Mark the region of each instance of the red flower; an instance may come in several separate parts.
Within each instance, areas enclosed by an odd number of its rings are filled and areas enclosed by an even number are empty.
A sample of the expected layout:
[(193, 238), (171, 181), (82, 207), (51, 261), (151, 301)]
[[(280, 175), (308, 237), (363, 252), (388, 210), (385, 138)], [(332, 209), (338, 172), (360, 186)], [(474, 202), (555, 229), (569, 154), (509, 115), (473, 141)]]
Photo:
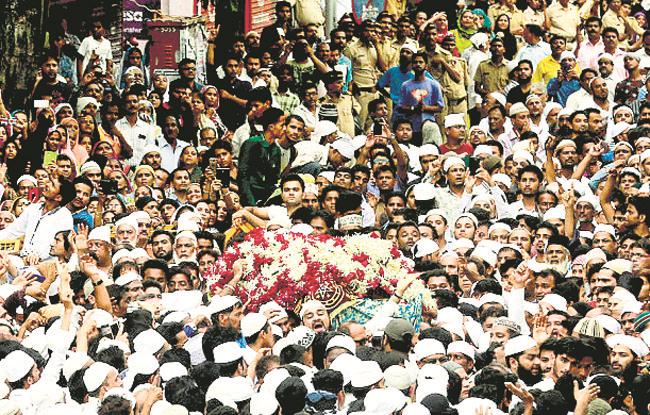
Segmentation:
[(365, 267), (367, 267), (369, 264), (370, 257), (366, 254), (365, 253), (361, 253), (353, 256), (352, 255), (352, 259), (358, 262), (364, 266)]
[[(391, 294), (397, 283), (398, 275), (386, 276), (384, 266), (390, 262), (397, 261), (402, 268), (410, 271), (408, 263), (397, 248), (390, 246), (376, 257), (371, 257), (367, 252), (355, 253), (346, 253), (347, 238), (340, 238), (327, 235), (307, 235), (296, 233), (268, 233), (261, 229), (255, 229), (244, 238), (244, 245), (237, 243), (227, 249), (214, 265), (205, 274), (209, 289), (214, 293), (232, 279), (233, 263), (240, 258), (245, 257), (249, 265), (247, 271), (242, 277), (242, 284), (236, 287), (235, 294), (239, 296), (249, 309), (255, 311), (264, 303), (275, 299), (282, 307), (293, 308), (297, 302), (307, 295), (313, 295), (324, 286), (332, 283), (348, 287), (352, 295), (363, 297), (365, 288), (378, 289)], [(289, 269), (286, 263), (290, 255), (298, 258), (291, 258), (291, 263), (300, 262), (305, 274), (299, 276), (291, 275), (295, 270)], [(336, 253), (331, 262), (322, 263), (317, 260), (320, 250), (332, 252), (332, 247), (336, 248)], [(341, 271), (342, 267), (349, 268), (352, 262), (354, 270), (345, 274)], [(376, 238), (375, 234), (368, 238)], [(270, 271), (271, 265), (275, 271)], [(378, 270), (371, 272), (367, 269)], [(356, 247), (359, 241), (355, 241)]]

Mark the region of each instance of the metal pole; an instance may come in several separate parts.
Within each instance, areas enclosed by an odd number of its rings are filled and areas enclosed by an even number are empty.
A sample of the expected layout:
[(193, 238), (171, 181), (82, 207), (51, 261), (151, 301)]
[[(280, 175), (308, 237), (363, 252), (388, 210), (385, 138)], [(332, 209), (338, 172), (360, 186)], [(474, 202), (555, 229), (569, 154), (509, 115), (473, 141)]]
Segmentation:
[(328, 37), (330, 32), (336, 27), (336, 0), (325, 0), (325, 19), (326, 17), (325, 25), (325, 30), (326, 28), (325, 36)]

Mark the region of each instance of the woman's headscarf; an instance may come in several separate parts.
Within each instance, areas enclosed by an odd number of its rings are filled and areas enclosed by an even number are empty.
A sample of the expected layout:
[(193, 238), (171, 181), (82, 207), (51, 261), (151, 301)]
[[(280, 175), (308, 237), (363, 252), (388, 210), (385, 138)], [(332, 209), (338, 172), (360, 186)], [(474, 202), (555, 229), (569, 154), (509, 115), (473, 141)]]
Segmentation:
[(206, 85), (201, 89), (200, 94), (202, 98), (205, 98), (205, 94), (209, 89), (213, 89), (215, 90), (217, 94), (216, 93), (217, 100), (217, 104), (214, 108), (215, 110), (219, 108), (220, 104), (219, 93), (217, 88), (213, 85)]
[[(2, 128), (5, 130), (5, 134), (7, 138), (7, 140), (12, 137), (14, 132), (11, 123), (5, 123), (1, 125), (0, 124), (0, 128)], [(4, 146), (4, 143), (0, 142), (0, 146)]]
[(4, 150), (6, 153), (6, 148), (9, 143), (15, 143), (17, 150), (17, 154), (15, 158), (9, 159), (5, 157), (4, 162), (6, 164), (7, 168), (8, 177), (10, 178), (11, 182), (15, 184), (14, 182), (24, 171), (25, 163), (25, 159), (24, 154), (25, 148), (21, 146), (18, 138), (14, 137), (9, 137), (4, 144), (3, 152)]
[(64, 108), (69, 108), (74, 114), (74, 110), (72, 106), (72, 105), (66, 102), (64, 102), (59, 104), (54, 108), (54, 112), (55, 116), (56, 117), (60, 111)]
[(482, 16), (483, 18), (483, 26), (479, 29), (487, 29), (488, 34), (492, 29), (492, 24), (491, 20), (484, 10), (480, 9), (481, 8), (477, 8), (472, 10), (473, 15)]
[[(67, 129), (61, 125), (59, 124), (55, 124), (48, 129), (47, 133), (47, 137), (50, 137), (51, 134), (56, 132), (57, 133), (63, 138), (64, 138), (66, 143), (68, 142), (68, 136)], [(60, 151), (66, 147), (64, 147), (58, 150), (59, 153), (62, 152)], [(47, 143), (45, 143), (45, 146), (47, 150)]]
[(90, 104), (94, 104), (98, 110), (101, 106), (101, 105), (94, 97), (90, 97), (84, 96), (85, 97), (80, 97), (77, 102), (76, 110), (76, 114), (81, 114), (84, 109)]
[(428, 409), (431, 414), (453, 414), (458, 413), (452, 408), (448, 399), (443, 395), (437, 393), (433, 393), (428, 395), (422, 399), (421, 404)]
[(455, 37), (457, 51), (460, 55), (466, 49), (472, 46), (470, 39), (477, 31), (476, 27), (468, 28), (463, 28), (461, 24), (462, 17), (467, 13), (474, 14), (470, 9), (465, 9), (458, 15), (457, 22), (457, 28), (452, 31)]
[[(517, 52), (517, 43), (516, 39), (510, 30), (511, 20), (510, 16), (506, 14), (502, 14), (496, 17), (495, 24), (495, 31), (494, 29), (495, 37), (498, 36), (503, 40), (505, 49), (505, 57), (510, 60), (514, 57)], [(501, 29), (496, 26), (497, 22), (502, 16), (506, 16), (508, 23), (508, 27), (505, 29)]]
[[(80, 166), (87, 160), (89, 156), (85, 148), (78, 144), (78, 141), (73, 142), (67, 133), (66, 147), (61, 153), (68, 155), (76, 166)], [(60, 125), (65, 128), (67, 126), (64, 124), (75, 123), (78, 125), (78, 121), (74, 118), (66, 118), (62, 120)]]
[[(91, 156), (96, 157), (100, 155), (96, 153), (97, 148), (100, 144), (104, 143), (108, 144), (111, 148), (112, 154), (110, 155), (110, 159), (116, 159), (118, 158), (113, 147), (109, 141), (105, 140), (101, 140), (96, 143), (93, 146), (91, 150)], [(103, 171), (103, 166), (102, 169)]]
[[(642, 16), (645, 17), (645, 13), (646, 12), (640, 11), (636, 13), (632, 16), (636, 19), (638, 16)], [(648, 25), (647, 18), (645, 24), (640, 27), (647, 30)]]
[[(57, 153), (66, 155), (71, 161), (73, 175), (75, 178), (79, 167), (83, 163), (79, 163), (75, 154), (71, 148), (69, 136), (66, 127), (62, 124), (58, 124), (51, 127), (48, 131), (48, 136), (55, 131), (59, 133), (65, 140), (65, 144), (57, 150)], [(85, 153), (87, 159), (87, 154), (85, 150), (80, 146), (76, 146)]]
[(139, 68), (142, 72), (144, 76), (145, 87), (148, 87), (150, 83), (149, 80), (148, 72), (145, 67), (145, 60), (146, 62), (145, 52), (141, 51), (136, 45), (127, 49), (123, 56), (122, 61), (122, 66), (123, 70), (120, 76), (120, 88), (122, 89), (125, 87), (124, 76), (128, 70), (131, 66), (128, 62), (128, 58), (131, 53), (136, 49), (140, 51), (142, 56), (141, 63)]
[(468, 9), (464, 9), (461, 13), (458, 14), (457, 21), (457, 31), (462, 34), (462, 35), (468, 39), (472, 35), (477, 32), (477, 29), (474, 27), (467, 29), (468, 28), (463, 28), (461, 24), (462, 16), (467, 13), (469, 13), (474, 14), (472, 10)]

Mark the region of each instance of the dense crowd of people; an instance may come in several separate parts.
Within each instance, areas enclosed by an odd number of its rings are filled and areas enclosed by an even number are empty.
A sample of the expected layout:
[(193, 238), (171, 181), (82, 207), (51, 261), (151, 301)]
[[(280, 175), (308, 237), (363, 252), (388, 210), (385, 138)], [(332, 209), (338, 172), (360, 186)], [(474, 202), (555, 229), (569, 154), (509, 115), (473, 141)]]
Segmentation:
[[(175, 80), (149, 68), (150, 49), (129, 43), (117, 57), (103, 21), (89, 21), (81, 33), (68, 33), (66, 20), (53, 23), (26, 103), (16, 104), (9, 85), (0, 97), (0, 275), (0, 414), (237, 415), (353, 414), (358, 415), (545, 415), (650, 414), (650, 72), (650, 34), (646, 0), (423, 1), (417, 5), (391, 0), (377, 17), (357, 22), (351, 13), (337, 13), (335, 29), (326, 34), (320, 0), (276, 1), (275, 22), (260, 33), (225, 33), (219, 24), (209, 33), (205, 74), (191, 57), (180, 59)], [(408, 278), (396, 281), (391, 294), (372, 292), (346, 319), (328, 298), (296, 298), (296, 309), (271, 301), (254, 310), (237, 295), (254, 259), (242, 251), (226, 284), (210, 284), (215, 262), (258, 227), (274, 234), (349, 236), (360, 233), (390, 241), (413, 264)], [(426, 285), (436, 306), (405, 300), (405, 291), (417, 279)]]

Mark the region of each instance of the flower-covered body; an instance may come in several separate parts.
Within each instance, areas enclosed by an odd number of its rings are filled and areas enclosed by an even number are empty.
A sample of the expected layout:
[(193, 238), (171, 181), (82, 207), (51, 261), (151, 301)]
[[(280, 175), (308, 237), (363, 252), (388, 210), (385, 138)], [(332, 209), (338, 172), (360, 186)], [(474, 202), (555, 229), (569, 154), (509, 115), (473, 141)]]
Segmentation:
[[(364, 298), (369, 291), (392, 294), (398, 281), (412, 272), (412, 261), (405, 257), (391, 242), (367, 235), (358, 235), (343, 237), (335, 237), (327, 235), (307, 235), (291, 232), (266, 232), (260, 228), (249, 233), (244, 240), (228, 248), (206, 276), (211, 292), (215, 293), (233, 278), (233, 263), (240, 258), (246, 259), (243, 275), (235, 291), (249, 310), (258, 310), (262, 304), (274, 300), (284, 307), (292, 309), (304, 298), (314, 296), (319, 289), (333, 285), (342, 287), (349, 298)], [(404, 296), (406, 301), (426, 291), (422, 283), (418, 282), (411, 286)]]

